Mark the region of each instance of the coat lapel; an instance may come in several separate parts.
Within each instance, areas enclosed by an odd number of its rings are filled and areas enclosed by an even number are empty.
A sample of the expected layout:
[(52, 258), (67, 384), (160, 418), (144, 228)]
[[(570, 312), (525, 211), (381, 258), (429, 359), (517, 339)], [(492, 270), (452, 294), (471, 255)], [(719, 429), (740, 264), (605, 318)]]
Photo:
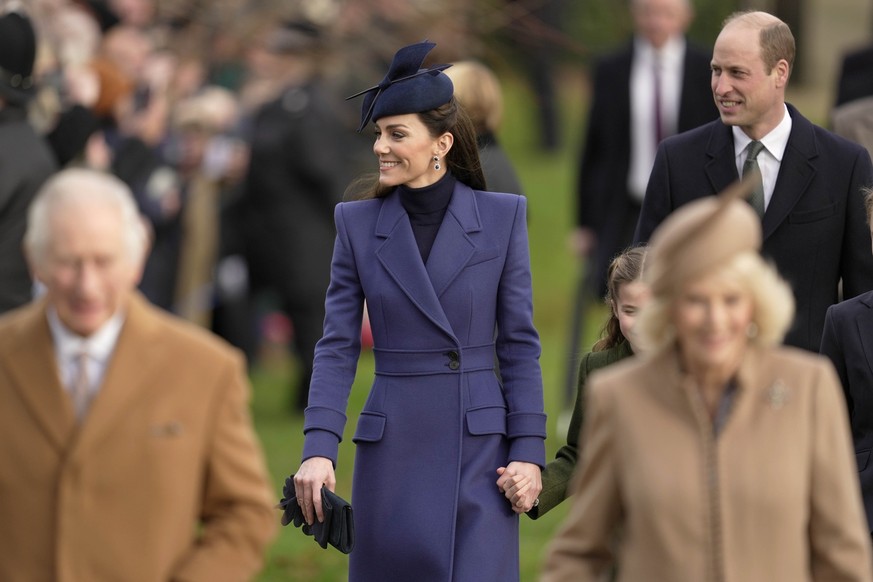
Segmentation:
[[(730, 127), (720, 123), (714, 123), (707, 149), (708, 160), (705, 165), (704, 170), (713, 193), (719, 193), (740, 178), (734, 161), (735, 160), (732, 131)], [(705, 196), (706, 192), (694, 193), (694, 198)]]
[(403, 208), (398, 193), (393, 193), (386, 197), (382, 205), (377, 221), (375, 235), (386, 240), (376, 251), (376, 256), (393, 280), (426, 317), (454, 338), (454, 334), (440, 303), (418, 250), (407, 213)]
[(817, 147), (811, 123), (801, 116), (793, 106), (787, 105), (792, 119), (792, 128), (777, 178), (773, 195), (765, 213), (762, 226), (765, 241), (785, 219), (797, 202), (806, 192), (816, 172), (811, 160), (817, 156)]
[(92, 402), (72, 454), (80, 454), (101, 439), (118, 424), (125, 422), (126, 414), (137, 409), (138, 401), (148, 397), (155, 372), (160, 371), (157, 361), (161, 361), (160, 354), (164, 349), (157, 331), (155, 317), (145, 299), (137, 293), (131, 300), (125, 322), (105, 373), (101, 388)]
[(873, 374), (873, 293), (869, 293), (860, 299), (861, 303), (867, 308), (856, 319), (856, 323), (862, 349), (866, 357), (866, 362), (869, 369)]
[(426, 269), (435, 292), (438, 298), (467, 265), (474, 253), (476, 247), (467, 234), (481, 230), (481, 223), (472, 189), (456, 181), (455, 189), (442, 224), (439, 230), (427, 262)]
[(9, 370), (13, 385), (38, 424), (59, 451), (65, 450), (76, 428), (76, 422), (72, 404), (60, 382), (51, 335), (46, 317), (44, 300), (33, 304), (21, 327), (21, 334), (15, 349), (10, 351), (2, 365)]

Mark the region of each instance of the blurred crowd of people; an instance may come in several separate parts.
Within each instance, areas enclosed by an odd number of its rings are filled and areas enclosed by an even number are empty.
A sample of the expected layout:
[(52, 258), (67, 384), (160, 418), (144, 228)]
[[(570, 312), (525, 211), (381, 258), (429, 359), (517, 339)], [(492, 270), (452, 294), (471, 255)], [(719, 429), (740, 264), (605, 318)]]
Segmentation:
[[(235, 0), (207, 3), (147, 0), (33, 0), (5, 2), (1, 9), (28, 14), (36, 33), (33, 93), (26, 106), (29, 122), (49, 146), (54, 169), (47, 158), (40, 179), (62, 167), (81, 166), (108, 171), (122, 179), (133, 191), (151, 232), (151, 247), (140, 289), (152, 303), (221, 334), (254, 361), (265, 333), (290, 346), (300, 374), (293, 380), (290, 407), (304, 409), (314, 346), (320, 335), (334, 229), (332, 211), (351, 179), (370, 168), (369, 135), (355, 133), (355, 110), (341, 99), (383, 67), (399, 44), (437, 33), (442, 40), (438, 59), (456, 60), (476, 50), (471, 35), (452, 11), (453, 3), (346, 0), (342, 2), (257, 3)], [(6, 310), (27, 300), (30, 294), (24, 262), (15, 265), (21, 284)], [(8, 240), (11, 247), (21, 235), (24, 215)], [(485, 138), (499, 157), (492, 126)]]

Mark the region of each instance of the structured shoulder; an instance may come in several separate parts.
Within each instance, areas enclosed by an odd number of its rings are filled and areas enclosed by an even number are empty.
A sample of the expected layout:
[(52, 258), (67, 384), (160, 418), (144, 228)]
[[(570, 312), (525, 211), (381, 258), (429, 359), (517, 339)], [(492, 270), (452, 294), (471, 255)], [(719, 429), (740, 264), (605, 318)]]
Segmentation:
[(362, 223), (369, 223), (376, 220), (383, 203), (385, 199), (368, 199), (362, 200), (346, 201), (336, 204), (334, 211), (335, 222), (350, 225), (354, 225)]
[[(590, 377), (596, 384), (611, 387), (621, 387), (628, 390), (635, 386), (650, 386), (653, 375), (653, 363), (650, 359), (627, 357), (619, 361), (605, 362), (597, 362), (602, 364), (596, 367), (592, 361), (588, 362)], [(599, 354), (608, 354), (607, 350)]]
[(825, 367), (831, 362), (826, 357), (803, 349), (789, 346), (780, 346), (780, 347), (769, 349), (763, 354), (764, 362), (763, 367), (776, 369), (795, 374), (803, 374), (802, 370), (809, 370), (821, 367)]
[(713, 139), (720, 138), (718, 132), (729, 131), (723, 123), (718, 119), (681, 133), (670, 136), (664, 139), (662, 143), (663, 147), (672, 150), (681, 149), (686, 151), (703, 152), (707, 151)]
[(345, 215), (360, 215), (368, 213), (378, 212), (378, 210), (381, 206), (384, 199), (378, 198), (371, 199), (345, 201), (341, 202), (336, 205), (336, 211), (341, 212)]
[(222, 338), (210, 331), (176, 316), (165, 312), (149, 304), (145, 304), (141, 313), (137, 313), (135, 319), (133, 312), (127, 324), (133, 325), (132, 333), (142, 341), (159, 341), (177, 358), (193, 366), (196, 362), (217, 364), (223, 362), (239, 361), (244, 358), (241, 351)]
[[(847, 138), (837, 134), (830, 130), (815, 124), (808, 120), (804, 120), (810, 125), (815, 136), (822, 146), (825, 151), (834, 150), (832, 149), (842, 150), (844, 155), (850, 151), (854, 152), (856, 155), (866, 151), (863, 146)], [(795, 123), (799, 122), (795, 118)]]
[(42, 315), (43, 309), (39, 302), (35, 301), (2, 314), (0, 314), (0, 351), (2, 351), (18, 342), (24, 331), (39, 323), (44, 323), (45, 319)]
[(848, 317), (858, 315), (869, 312), (873, 309), (873, 291), (870, 291), (830, 306), (828, 310), (832, 317)]
[(502, 205), (514, 208), (521, 204), (525, 204), (525, 197), (519, 194), (477, 190), (470, 190), (477, 199), (477, 202), (488, 204)]

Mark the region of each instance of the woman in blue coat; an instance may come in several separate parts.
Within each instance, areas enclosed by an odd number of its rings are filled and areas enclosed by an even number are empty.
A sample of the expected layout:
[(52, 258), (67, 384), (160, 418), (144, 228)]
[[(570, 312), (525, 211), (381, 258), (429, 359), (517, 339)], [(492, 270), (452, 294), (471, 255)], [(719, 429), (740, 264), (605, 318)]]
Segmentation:
[[(531, 278), (523, 196), (486, 192), (473, 127), (454, 99), (452, 83), (439, 66), (421, 70), (422, 61), (435, 44), (424, 42), (398, 50), (383, 82), (364, 93), (361, 129), (372, 121), (376, 129), (373, 150), (379, 161), (379, 177), (362, 200), (338, 204), (335, 213), (336, 235), (323, 336), (317, 345), (308, 406), (305, 412), (303, 462), (294, 477), (295, 492), (307, 522), (322, 518), (320, 487), (334, 490), (337, 452), (346, 420), (345, 412), (358, 361), (363, 304), (366, 299), (374, 343), (375, 377), (352, 439), (357, 445), (351, 502), (355, 509), (356, 546), (350, 557), (350, 581), (505, 582), (519, 579), (518, 515), (531, 508), (541, 489), (540, 471), (545, 461), (545, 436), (539, 338), (532, 321)], [(526, 486), (514, 507), (497, 487), (497, 469), (504, 466)], [(502, 381), (495, 374), (495, 352)]]

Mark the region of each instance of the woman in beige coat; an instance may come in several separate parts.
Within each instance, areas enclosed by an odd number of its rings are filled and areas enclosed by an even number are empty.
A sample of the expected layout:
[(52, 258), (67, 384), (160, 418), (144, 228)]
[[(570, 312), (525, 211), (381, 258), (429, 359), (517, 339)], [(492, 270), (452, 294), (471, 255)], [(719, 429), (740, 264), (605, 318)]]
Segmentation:
[(829, 580), (872, 580), (870, 541), (865, 525), (843, 398), (830, 362), (798, 349), (777, 347), (791, 320), (794, 300), (788, 287), (760, 257), (761, 222), (739, 195), (749, 190), (741, 185), (721, 195), (692, 202), (672, 213), (653, 237), (644, 273), (653, 297), (641, 313), (638, 328), (646, 354), (597, 372), (591, 378), (581, 462), (573, 481), (574, 503), (546, 558), (543, 582), (600, 580), (615, 566), (619, 581), (757, 582)]

